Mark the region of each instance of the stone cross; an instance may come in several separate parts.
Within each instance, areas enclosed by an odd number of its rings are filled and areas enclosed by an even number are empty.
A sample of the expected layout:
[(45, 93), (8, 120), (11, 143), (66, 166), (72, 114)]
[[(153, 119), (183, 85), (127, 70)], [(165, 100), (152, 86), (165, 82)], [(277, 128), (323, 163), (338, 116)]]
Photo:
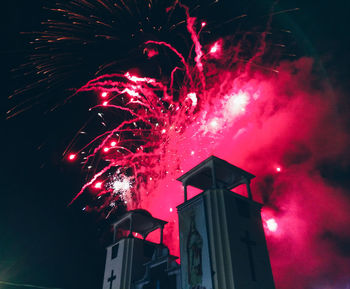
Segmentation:
[(116, 279), (116, 275), (114, 275), (114, 271), (112, 269), (111, 274), (111, 275), (108, 279), (108, 283), (109, 281), (110, 285), (109, 289), (112, 289), (112, 285), (114, 280)]

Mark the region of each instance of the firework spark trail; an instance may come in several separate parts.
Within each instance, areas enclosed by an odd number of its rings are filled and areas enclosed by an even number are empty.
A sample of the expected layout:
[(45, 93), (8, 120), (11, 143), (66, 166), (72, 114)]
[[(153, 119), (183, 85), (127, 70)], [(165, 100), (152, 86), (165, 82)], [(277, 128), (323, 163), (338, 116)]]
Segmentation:
[(75, 196), (69, 204), (70, 205), (82, 194), (87, 187), (94, 183), (95, 180), (104, 173), (108, 171), (111, 168), (116, 165), (115, 163), (111, 163), (105, 167), (100, 171), (93, 176), (90, 181), (83, 185), (83, 186), (76, 196)]
[[(98, 153), (105, 152), (103, 159), (114, 159), (114, 165), (121, 166), (129, 166), (128, 160), (145, 162), (150, 166), (157, 164), (153, 172), (144, 172), (150, 175), (157, 175), (156, 179), (171, 172), (178, 171), (179, 164), (178, 160), (169, 161), (166, 155), (178, 155), (180, 159), (182, 154), (174, 147), (169, 146), (169, 141), (176, 139), (181, 142), (181, 135), (189, 124), (195, 122), (200, 125), (199, 130), (192, 135), (196, 136), (201, 133), (205, 136), (209, 131), (212, 137), (226, 125), (245, 111), (245, 107), (251, 98), (241, 90), (227, 94), (227, 89), (219, 95), (221, 106), (218, 111), (223, 111), (225, 115), (208, 116), (210, 103), (203, 103), (207, 110), (197, 115), (193, 113), (198, 104), (198, 94), (194, 92), (187, 93), (183, 103), (171, 101), (173, 97), (167, 95), (167, 91), (173, 88), (165, 89), (164, 85), (151, 78), (139, 77), (127, 73), (123, 75), (118, 74), (104, 75), (90, 81), (77, 91), (93, 91), (97, 93), (104, 90), (111, 100), (116, 98), (112, 94), (135, 96), (141, 103), (130, 101), (126, 102), (125, 106), (110, 104), (105, 105), (106, 108), (113, 108), (128, 112), (135, 117), (124, 121), (115, 128), (104, 134), (101, 141), (101, 136), (97, 137), (82, 149), (92, 146), (94, 151), (85, 158), (86, 164)], [(133, 134), (139, 130), (141, 144), (136, 145), (136, 151), (127, 148), (128, 153), (115, 154), (111, 155), (108, 144), (115, 134), (120, 134), (122, 130), (132, 124), (136, 127)], [(93, 184), (96, 179), (108, 171), (104, 169), (93, 176), (92, 180), (85, 185), (78, 194), (80, 196), (86, 188)], [(164, 97), (156, 94), (158, 87), (163, 91)], [(143, 195), (147, 185), (143, 188), (141, 183), (138, 188)], [(142, 83), (147, 86), (133, 87), (133, 83)], [(124, 78), (124, 81), (114, 81), (115, 77)], [(134, 178), (138, 179), (138, 173), (134, 170)], [(130, 143), (135, 143), (135, 138), (131, 137)], [(140, 106), (130, 108), (130, 106), (135, 104)], [(169, 44), (159, 43), (170, 48)], [(177, 68), (175, 67), (172, 73), (171, 78)], [(185, 60), (182, 54), (179, 59)], [(147, 106), (142, 102), (147, 100)], [(114, 166), (109, 164), (108, 169)], [(130, 94), (129, 86), (133, 92)], [(141, 167), (147, 167), (143, 163)], [(185, 91), (189, 89), (184, 86)], [(171, 80), (170, 85), (174, 85)], [(224, 84), (220, 83), (220, 87)]]
[[(189, 106), (183, 105), (169, 101), (173, 98), (168, 96), (167, 89), (163, 84), (151, 78), (139, 77), (126, 73), (123, 75), (119, 74), (103, 75), (90, 81), (76, 92), (91, 91), (99, 92), (103, 91), (103, 98), (108, 98), (108, 104), (105, 100), (102, 105), (93, 106), (90, 110), (103, 106), (108, 109), (115, 109), (128, 112), (133, 118), (124, 121), (115, 128), (96, 137), (81, 149), (78, 153), (92, 146), (93, 152), (85, 157), (84, 163), (88, 164), (98, 153), (102, 154), (104, 159), (108, 162), (112, 158), (114, 161), (94, 175), (91, 180), (86, 183), (74, 199), (75, 200), (83, 193), (85, 189), (92, 185), (110, 169), (117, 166), (130, 166), (130, 162), (140, 159), (144, 161), (153, 158), (155, 158), (147, 163), (153, 163), (158, 160), (161, 154), (153, 152), (158, 148), (160, 152), (165, 150), (166, 140), (163, 144), (162, 141), (169, 131), (173, 130), (177, 131), (182, 129), (175, 124), (180, 125), (179, 119), (183, 120), (180, 116), (187, 112), (189, 107), (195, 107), (197, 103), (197, 97), (190, 93), (188, 97), (191, 102)], [(109, 147), (108, 144), (115, 135), (124, 133), (130, 124), (135, 128), (128, 130), (134, 134), (130, 139), (130, 143), (133, 147), (135, 143), (135, 134), (140, 134), (140, 141), (142, 145), (138, 145), (135, 149), (119, 146)], [(115, 105), (109, 102), (120, 99), (121, 96), (128, 96), (128, 100), (122, 105)], [(136, 180), (138, 178), (139, 170), (134, 167), (133, 175)], [(128, 141), (127, 137), (122, 139), (119, 143)], [(162, 91), (162, 96), (157, 95), (157, 91)], [(113, 79), (123, 79), (119, 81)], [(185, 124), (181, 122), (181, 127)], [(171, 114), (172, 110), (176, 113)]]
[[(91, 108), (92, 110), (101, 107), (128, 112), (132, 118), (123, 121), (114, 128), (93, 139), (78, 152), (91, 147), (92, 152), (84, 158), (84, 164), (90, 164), (97, 154), (108, 164), (109, 169), (115, 166), (122, 166), (129, 167), (132, 160), (142, 164), (136, 165), (133, 172), (134, 178), (138, 179), (137, 167), (155, 167), (150, 171), (142, 173), (153, 181), (163, 178), (166, 174), (179, 172), (179, 161), (184, 155), (183, 151), (171, 142), (176, 139), (178, 143), (202, 136), (211, 138), (209, 143), (213, 144), (216, 135), (234, 124), (237, 118), (241, 117), (246, 111), (246, 106), (255, 98), (248, 92), (242, 91), (235, 83), (240, 81), (244, 76), (233, 78), (230, 72), (223, 70), (222, 74), (210, 88), (206, 90), (206, 78), (203, 67), (206, 63), (202, 62), (204, 53), (195, 28), (196, 18), (190, 16), (188, 7), (180, 3), (176, 2), (185, 11), (187, 28), (195, 49), (194, 64), (198, 71), (193, 70), (189, 61), (174, 47), (167, 42), (150, 40), (145, 42), (145, 45), (154, 45), (165, 46), (179, 58), (185, 70), (185, 78), (179, 92), (179, 101), (174, 101), (174, 73), (181, 68), (175, 66), (170, 73), (170, 87), (153, 78), (136, 76), (130, 73), (102, 75), (88, 82), (77, 90), (76, 94), (85, 91), (92, 91), (98, 94), (103, 93), (104, 102)], [(79, 196), (100, 177), (105, 178), (104, 174), (108, 171), (104, 168), (95, 174), (89, 182), (81, 188)], [(215, 42), (207, 53), (219, 58), (218, 50), (222, 54), (222, 42)], [(147, 181), (137, 185), (141, 195), (150, 189)], [(117, 133), (120, 139), (118, 147), (111, 148), (108, 144)], [(198, 127), (190, 137), (184, 135), (193, 124)], [(259, 56), (264, 53), (264, 49), (259, 49)], [(170, 161), (167, 155), (172, 155), (174, 160)], [(237, 129), (241, 133), (245, 129), (242, 127)], [(198, 105), (199, 101), (203, 107), (199, 110)], [(199, 80), (194, 76), (199, 72)], [(251, 61), (245, 66), (249, 69)], [(110, 165), (112, 158), (114, 165)], [(237, 53), (232, 57), (237, 58)], [(262, 37), (262, 43), (266, 39)], [(190, 83), (187, 87), (187, 79)], [(129, 134), (125, 133), (129, 129)], [(218, 103), (213, 106), (214, 102)], [(133, 124), (134, 128), (130, 128)]]
[[(199, 40), (199, 38), (196, 31), (195, 30), (195, 24), (197, 19), (195, 17), (191, 17), (189, 12), (189, 8), (185, 5), (184, 5), (179, 2), (178, 5), (184, 9), (186, 14), (187, 29), (191, 36), (192, 41), (195, 48), (195, 55), (194, 60), (196, 64), (196, 68), (198, 69), (201, 82), (202, 88), (205, 89), (206, 82), (205, 81), (205, 77), (203, 73), (203, 66), (202, 59), (203, 55), (202, 46)], [(205, 22), (202, 22), (201, 27), (201, 29), (205, 26)]]
[[(256, 53), (248, 60), (246, 68), (249, 71), (251, 65), (254, 64), (254, 61), (265, 54), (266, 46), (266, 38), (269, 33), (270, 27), (271, 29), (272, 15), (270, 15), (269, 20), (268, 20), (266, 29), (261, 34), (261, 41), (258, 42), (258, 48)], [(271, 11), (273, 11), (273, 7), (272, 6)]]
[(117, 0), (112, 2), (108, 1), (92, 0), (82, 1), (78, 0), (52, 3), (52, 7), (43, 7), (49, 11), (52, 18), (42, 22), (43, 30), (22, 33), (31, 36), (30, 42), (32, 50), (26, 62), (17, 70), (18, 75), (28, 74), (28, 83), (23, 83), (23, 89), (16, 89), (11, 97), (35, 91), (35, 97), (28, 96), (25, 101), (21, 102), (7, 112), (9, 118), (40, 104), (40, 98), (47, 97), (57, 101), (57, 106), (64, 104), (53, 92), (79, 86), (82, 80), (91, 79), (91, 73), (102, 74), (115, 65), (127, 61), (131, 55), (135, 56), (136, 46), (144, 42), (143, 37), (145, 33), (162, 34), (167, 33), (172, 26), (172, 31), (180, 31), (184, 25), (178, 25), (183, 16), (171, 16), (173, 11), (168, 11), (168, 17), (163, 17), (168, 6), (173, 4), (173, 1), (123, 1)]
[(150, 40), (145, 42), (146, 46), (148, 44), (153, 44), (165, 46), (175, 53), (180, 59), (182, 64), (184, 65), (186, 72), (186, 74), (189, 78), (191, 85), (192, 88), (193, 86), (193, 80), (190, 71), (189, 66), (184, 57), (181, 53), (176, 50), (173, 46), (168, 43), (161, 41), (154, 41)]

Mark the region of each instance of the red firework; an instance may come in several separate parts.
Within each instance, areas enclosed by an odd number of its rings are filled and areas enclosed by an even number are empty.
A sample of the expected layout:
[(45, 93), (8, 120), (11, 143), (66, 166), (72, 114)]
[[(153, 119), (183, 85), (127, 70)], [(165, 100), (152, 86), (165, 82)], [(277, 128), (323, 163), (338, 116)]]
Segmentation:
[[(182, 66), (174, 66), (169, 80), (158, 80), (154, 78), (138, 76), (127, 72), (123, 74), (108, 74), (100, 76), (90, 81), (80, 88), (76, 93), (91, 91), (102, 98), (96, 100), (101, 103), (95, 106), (91, 110), (99, 109), (104, 106), (110, 111), (115, 111), (123, 115), (124, 120), (97, 136), (77, 152), (84, 155), (83, 164), (89, 167), (95, 166), (98, 170), (82, 188), (73, 201), (82, 194), (97, 181), (103, 181), (104, 185), (101, 189), (106, 190), (110, 196), (102, 206), (110, 209), (108, 215), (117, 208), (114, 199), (122, 199), (132, 208), (143, 206), (150, 192), (154, 191), (160, 180), (172, 180), (184, 171), (186, 161), (193, 165), (213, 150), (213, 142), (221, 134), (231, 132), (233, 124), (245, 115), (247, 106), (259, 98), (259, 92), (255, 87), (240, 85), (247, 76), (248, 71), (242, 71), (242, 75), (235, 77), (228, 66), (223, 70), (207, 65), (206, 58), (214, 54), (217, 59), (222, 51), (222, 40), (216, 41), (213, 45), (209, 45), (205, 53), (199, 41), (199, 34), (204, 25), (197, 34), (195, 27), (196, 18), (190, 17), (187, 8), (182, 5), (186, 12), (188, 29), (195, 49), (195, 57), (187, 60), (176, 48), (166, 42), (146, 41), (145, 44), (154, 47), (164, 47), (177, 56)], [(134, 184), (122, 193), (113, 186), (113, 179), (123, 180), (128, 179)], [(178, 97), (174, 96), (174, 75), (178, 70), (183, 71), (184, 75), (182, 85), (177, 91)], [(194, 148), (186, 145), (193, 142), (204, 144), (202, 148)], [(215, 69), (222, 74), (216, 77), (210, 76)]]

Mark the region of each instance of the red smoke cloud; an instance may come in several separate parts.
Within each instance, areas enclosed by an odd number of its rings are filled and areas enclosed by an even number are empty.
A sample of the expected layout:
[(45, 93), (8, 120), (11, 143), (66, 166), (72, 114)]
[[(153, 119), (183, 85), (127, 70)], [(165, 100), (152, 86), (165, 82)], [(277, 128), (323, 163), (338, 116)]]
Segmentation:
[[(188, 170), (211, 154), (218, 156), (258, 176), (253, 182), (253, 194), (256, 200), (265, 203), (269, 213), (276, 221), (278, 225), (276, 232), (268, 232), (267, 237), (273, 271), (277, 288), (332, 288), (350, 279), (350, 252), (345, 247), (350, 241), (350, 213), (349, 195), (339, 187), (331, 186), (320, 169), (323, 163), (336, 160), (345, 163), (349, 160), (342, 158), (349, 144), (349, 136), (336, 109), (338, 100), (331, 89), (314, 72), (315, 66), (311, 58), (302, 58), (294, 62), (286, 61), (281, 63), (278, 68), (278, 74), (268, 75), (258, 72), (228, 81), (229, 77), (221, 81), (221, 89), (249, 94), (249, 101), (243, 105), (243, 110), (230, 119), (224, 116), (226, 107), (219, 104), (210, 109), (206, 109), (203, 123), (208, 129), (197, 135), (198, 123), (188, 127), (182, 138), (169, 140), (169, 164), (173, 161), (171, 152), (181, 152), (182, 159), (179, 164), (184, 172)], [(156, 216), (169, 220), (166, 239), (173, 252), (178, 255), (178, 240), (173, 237), (178, 235), (176, 213), (169, 210), (182, 202), (182, 187), (173, 179), (182, 173), (175, 173), (164, 179), (149, 196), (143, 198), (142, 207), (148, 209)]]

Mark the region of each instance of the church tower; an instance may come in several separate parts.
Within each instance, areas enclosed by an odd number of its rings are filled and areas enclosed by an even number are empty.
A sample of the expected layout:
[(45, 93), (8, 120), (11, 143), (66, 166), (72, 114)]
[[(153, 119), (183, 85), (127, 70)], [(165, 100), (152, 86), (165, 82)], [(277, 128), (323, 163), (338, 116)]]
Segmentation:
[[(163, 244), (163, 230), (164, 226), (167, 222), (153, 217), (150, 213), (145, 210), (140, 209), (127, 212), (118, 221), (113, 224), (113, 243), (107, 249), (104, 278), (103, 285), (103, 289), (127, 289), (136, 288), (136, 283), (140, 280), (145, 278), (146, 269), (145, 264), (153, 260), (163, 256), (170, 258), (167, 248)], [(160, 244), (150, 242), (145, 240), (150, 233), (160, 228)], [(148, 288), (143, 286), (138, 288)]]
[[(261, 204), (253, 201), (250, 186), (250, 181), (255, 176), (217, 157), (211, 156), (179, 178), (184, 188), (184, 203), (178, 206), (180, 242), (182, 289), (275, 289), (268, 253), (261, 217)], [(188, 200), (187, 195), (187, 186), (191, 186), (201, 189), (202, 193)], [(231, 190), (241, 185), (245, 186), (248, 198), (231, 191)]]

